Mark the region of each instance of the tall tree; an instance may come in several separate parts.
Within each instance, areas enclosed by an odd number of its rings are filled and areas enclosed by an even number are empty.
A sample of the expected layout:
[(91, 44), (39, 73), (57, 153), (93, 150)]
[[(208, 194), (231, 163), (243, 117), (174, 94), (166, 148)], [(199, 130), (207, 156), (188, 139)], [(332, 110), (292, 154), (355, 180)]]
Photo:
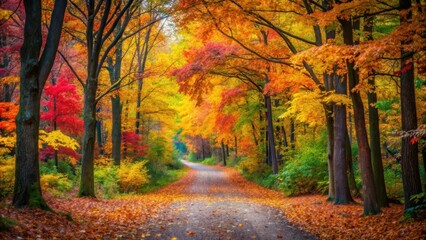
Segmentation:
[[(60, 130), (67, 134), (78, 135), (82, 133), (83, 125), (83, 120), (78, 116), (82, 113), (81, 96), (77, 91), (77, 87), (69, 82), (69, 80), (61, 76), (59, 79), (52, 82), (52, 84), (45, 87), (44, 94), (48, 99), (41, 102), (44, 110), (41, 114), (40, 118), (48, 124), (45, 130), (52, 131)], [(59, 165), (58, 158), (58, 150), (54, 150), (53, 154), (56, 167)], [(73, 156), (77, 156), (79, 155), (69, 148), (68, 151)]]
[(65, 11), (67, 4), (67, 0), (56, 0), (54, 6), (46, 42), (42, 53), (41, 54), (42, 42), (42, 26), (41, 22), (42, 12), (42, 5), (40, 0), (25, 0), (24, 2), (26, 15), (24, 33), (24, 40), (21, 50), (20, 96), (20, 108), (16, 120), (17, 145), (16, 146), (16, 162), (15, 183), (13, 201), (13, 205), (17, 207), (23, 207), (28, 206), (45, 209), (49, 209), (42, 196), (40, 184), (39, 162), (38, 155), (39, 126), (40, 120), (40, 101), (42, 92), (54, 62), (60, 39)]
[[(377, 107), (375, 105), (377, 102), (377, 96), (375, 82), (375, 77), (373, 76), (367, 81), (371, 88), (368, 94), (368, 106), (369, 128), (370, 143), (371, 153), (371, 158), (373, 170), (375, 186), (376, 190), (379, 207), (389, 207), (386, 190), (385, 183), (383, 166), (381, 152), (380, 134), (379, 123), (379, 115)], [(365, 17), (364, 29), (366, 33), (366, 40), (373, 40), (373, 17)]]
[[(401, 58), (400, 64), (401, 72), (400, 85), (401, 89), (400, 93), (401, 103), (401, 116), (402, 130), (406, 132), (417, 129), (417, 117), (415, 95), (414, 72), (413, 52), (408, 51), (404, 49), (404, 45), (410, 43), (406, 41), (402, 41)], [(405, 209), (409, 209), (419, 204), (412, 200), (411, 201), (411, 196), (421, 193), (422, 191), (419, 169), (418, 154), (418, 143), (415, 141), (412, 142), (409, 135), (402, 136), (401, 155), (401, 159), (402, 175), (404, 191)], [(399, 0), (400, 21), (401, 25), (408, 24), (412, 17), (411, 4), (411, 0)]]
[[(116, 94), (110, 97), (111, 101), (112, 109), (112, 132), (111, 136), (112, 144), (112, 155), (113, 161), (115, 165), (120, 165), (121, 159), (121, 153), (122, 131), (122, 122), (121, 118), (122, 112), (122, 106), (121, 99), (119, 94)], [(121, 72), (122, 64), (123, 46), (123, 42), (119, 41), (116, 46), (115, 54), (114, 58), (115, 62), (114, 62), (112, 57), (107, 57), (108, 68), (110, 79), (111, 85), (118, 83), (117, 87), (120, 87)], [(114, 31), (116, 35), (120, 33), (121, 29), (121, 21), (119, 21)]]
[[(70, 9), (71, 14), (81, 21), (86, 26), (85, 37), (85, 44), (87, 48), (87, 68), (86, 79), (84, 82), (77, 74), (75, 70), (73, 70), (84, 89), (84, 107), (83, 111), (84, 129), (84, 133), (82, 147), (82, 172), (79, 192), (78, 196), (88, 196), (95, 197), (94, 180), (94, 159), (96, 123), (97, 123), (96, 117), (97, 105), (100, 99), (117, 88), (121, 81), (114, 82), (105, 92), (98, 94), (99, 76), (106, 60), (112, 50), (121, 39), (124, 31), (136, 10), (136, 6), (133, 0), (115, 2), (111, 0), (88, 0), (85, 5), (86, 12), (81, 8), (81, 4), (71, 1), (72, 5)], [(120, 21), (122, 26), (118, 32), (114, 32)], [(72, 67), (67, 60), (68, 66)], [(142, 28), (147, 26), (140, 26)]]
[[(334, 175), (335, 187), (334, 204), (345, 204), (353, 202), (353, 200), (350, 193), (348, 179), (346, 172), (347, 170), (347, 163), (346, 158), (347, 154), (346, 141), (346, 117), (347, 113), (345, 105), (336, 103), (333, 110), (334, 114), (334, 150), (333, 154), (334, 164)], [(342, 78), (336, 74), (333, 74), (335, 89), (337, 94), (346, 95), (347, 91), (347, 84), (346, 77)]]
[[(380, 212), (380, 208), (378, 204), (371, 161), (371, 153), (368, 141), (368, 137), (365, 124), (364, 107), (360, 93), (355, 88), (359, 82), (359, 77), (357, 72), (354, 67), (354, 63), (352, 63), (348, 60), (346, 60), (348, 81), (354, 112), (354, 117), (356, 134), (359, 151), (359, 159), (361, 171), (364, 208), (364, 214), (376, 214)], [(353, 26), (351, 20), (339, 19), (343, 32), (344, 43), (349, 46), (354, 45), (353, 30)]]

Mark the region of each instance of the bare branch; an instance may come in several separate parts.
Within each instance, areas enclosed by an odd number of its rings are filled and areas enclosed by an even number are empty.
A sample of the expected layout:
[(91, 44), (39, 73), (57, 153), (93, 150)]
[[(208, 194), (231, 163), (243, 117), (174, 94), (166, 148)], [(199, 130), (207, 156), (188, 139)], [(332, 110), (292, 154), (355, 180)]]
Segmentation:
[(69, 62), (65, 55), (59, 50), (58, 51), (58, 52), (67, 65), (70, 69), (74, 75), (80, 83), (83, 88), (85, 88), (85, 85), (83, 81), (72, 66)]

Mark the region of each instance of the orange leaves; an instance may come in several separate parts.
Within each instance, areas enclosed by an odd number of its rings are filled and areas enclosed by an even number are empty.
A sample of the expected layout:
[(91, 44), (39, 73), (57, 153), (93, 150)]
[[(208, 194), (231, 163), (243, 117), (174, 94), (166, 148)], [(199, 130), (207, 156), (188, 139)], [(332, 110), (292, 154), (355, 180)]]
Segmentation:
[(14, 131), (16, 127), (15, 123), (15, 119), (19, 109), (19, 106), (18, 106), (13, 103), (9, 102), (0, 102), (0, 130), (4, 130), (10, 132)]
[(384, 208), (382, 214), (362, 217), (363, 209), (362, 204), (344, 205), (334, 205), (330, 202), (326, 202), (326, 196), (316, 195), (286, 198), (279, 192), (266, 189), (244, 179), (232, 169), (225, 169), (234, 183), (240, 188), (244, 188), (250, 195), (252, 200), (264, 204), (281, 209), (286, 217), (293, 223), (298, 225), (303, 229), (315, 234), (322, 239), (422, 239), (426, 232), (426, 226), (424, 221), (407, 222), (402, 218), (404, 209), (402, 205), (393, 205), (389, 208)]
[(12, 207), (0, 206), (0, 214), (16, 220), (19, 223), (9, 232), (0, 232), (0, 239), (15, 239), (19, 238), (34, 239), (38, 238), (47, 239), (118, 239), (122, 238), (129, 239), (140, 239), (142, 232), (141, 226), (147, 219), (155, 215), (164, 207), (174, 201), (179, 201), (190, 196), (182, 196), (182, 191), (188, 183), (193, 180), (194, 176), (191, 172), (184, 178), (158, 191), (150, 194), (135, 196), (129, 196), (121, 198), (109, 200), (86, 198), (54, 198), (48, 194), (44, 194), (47, 202), (56, 212), (61, 212), (70, 213), (74, 221), (69, 221), (65, 214), (53, 213), (40, 210), (26, 209), (16, 209)]

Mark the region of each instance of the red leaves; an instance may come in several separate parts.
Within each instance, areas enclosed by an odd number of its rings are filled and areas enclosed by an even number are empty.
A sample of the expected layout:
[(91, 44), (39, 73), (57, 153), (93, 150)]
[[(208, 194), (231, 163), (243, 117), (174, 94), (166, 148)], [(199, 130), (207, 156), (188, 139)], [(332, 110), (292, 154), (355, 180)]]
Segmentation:
[(219, 107), (219, 111), (222, 111), (223, 108), (228, 105), (247, 95), (247, 91), (240, 86), (238, 87), (223, 91), (221, 95), (222, 99), (220, 104)]
[(417, 137), (414, 137), (410, 139), (410, 143), (413, 144), (417, 143), (419, 140)]
[(57, 84), (53, 85), (48, 85), (44, 90), (47, 100), (42, 101), (42, 106), (48, 110), (41, 114), (41, 120), (49, 121), (50, 127), (50, 131), (53, 127), (53, 122), (56, 121), (57, 127), (66, 133), (70, 133), (76, 135), (81, 133), (83, 129), (83, 123), (82, 119), (77, 116), (82, 113), (81, 95), (77, 91), (76, 86), (70, 83), (68, 79), (64, 78), (59, 78)]
[(127, 131), (122, 133), (123, 146), (127, 149), (127, 151), (131, 152), (136, 156), (144, 156), (146, 152), (148, 146), (141, 144), (141, 135), (139, 134), (137, 134), (132, 131)]
[[(191, 49), (185, 52), (184, 55), (188, 63), (184, 67), (173, 69), (169, 75), (176, 76), (180, 87), (180, 91), (190, 95), (199, 99), (201, 95), (211, 88), (210, 83), (205, 79), (208, 72), (216, 67), (224, 65), (228, 56), (234, 54), (237, 50), (238, 47), (215, 42), (210, 42), (200, 49)], [(188, 83), (192, 78), (194, 83)]]

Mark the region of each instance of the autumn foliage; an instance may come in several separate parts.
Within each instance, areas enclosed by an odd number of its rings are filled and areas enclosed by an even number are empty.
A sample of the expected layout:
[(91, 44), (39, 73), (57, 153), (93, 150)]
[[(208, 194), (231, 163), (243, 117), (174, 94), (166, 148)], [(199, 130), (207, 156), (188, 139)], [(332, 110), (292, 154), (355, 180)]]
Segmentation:
[[(180, 181), (155, 192), (143, 194), (173, 181), (183, 172), (181, 159), (235, 167), (251, 183), (229, 168), (221, 168), (232, 181), (232, 187), (212, 186), (212, 191), (234, 192), (248, 197), (243, 199), (281, 209), (286, 217), (295, 224), (323, 239), (424, 239), (426, 139), (426, 10), (424, 1), (404, 0), (283, 0), (279, 1), (243, 0), (114, 1), (110, 0), (72, 1), (28, 1), (13, 0), (0, 3), (0, 221), (5, 217), (19, 222), (8, 233), (1, 232), (0, 238), (128, 238), (147, 237), (141, 226), (171, 203), (190, 200), (193, 196), (185, 194), (185, 184), (192, 184), (195, 177), (192, 171)], [(43, 197), (55, 211), (70, 213), (75, 221), (69, 222), (64, 215), (17, 207), (27, 207), (38, 201), (38, 207), (48, 209)], [(212, 202), (215, 197), (194, 196)]]

